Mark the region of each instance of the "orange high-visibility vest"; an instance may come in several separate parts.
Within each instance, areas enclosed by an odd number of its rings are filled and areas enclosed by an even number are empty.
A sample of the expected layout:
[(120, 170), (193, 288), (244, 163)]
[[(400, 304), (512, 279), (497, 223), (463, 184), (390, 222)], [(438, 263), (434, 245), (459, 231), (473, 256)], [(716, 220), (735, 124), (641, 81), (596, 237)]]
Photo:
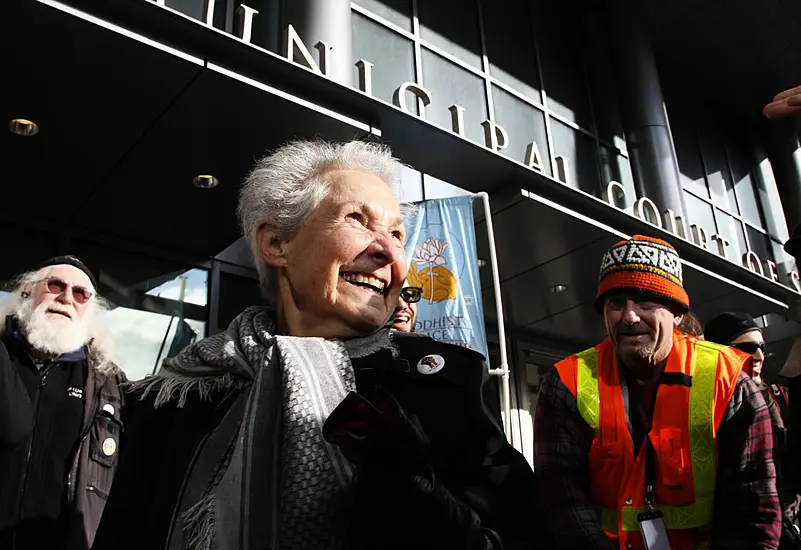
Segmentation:
[[(714, 508), (714, 496), (717, 474), (716, 432), (741, 371), (749, 357), (735, 350), (676, 332), (673, 338), (673, 345), (664, 373), (677, 373), (672, 384), (659, 384), (654, 407), (652, 428), (648, 435), (654, 450), (656, 478), (654, 508), (662, 511), (672, 550), (687, 550), (705, 547), (708, 543)], [(580, 415), (596, 434), (589, 454), (591, 500), (599, 507), (602, 526), (610, 540), (617, 541), (620, 549), (644, 549), (637, 519), (638, 514), (648, 510), (645, 500), (645, 443), (635, 457), (627, 422), (613, 345), (608, 339), (597, 346), (559, 362), (556, 367), (562, 381), (576, 398)]]

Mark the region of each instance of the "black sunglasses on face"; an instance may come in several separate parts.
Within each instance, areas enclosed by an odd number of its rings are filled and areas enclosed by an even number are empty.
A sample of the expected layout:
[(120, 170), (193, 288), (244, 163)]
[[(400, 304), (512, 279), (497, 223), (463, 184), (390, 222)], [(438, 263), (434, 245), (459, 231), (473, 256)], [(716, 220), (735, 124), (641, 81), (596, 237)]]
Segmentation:
[(731, 344), (731, 346), (744, 352), (753, 355), (760, 349), (764, 354), (765, 348), (765, 343), (749, 342), (742, 342), (740, 343)]
[(410, 286), (402, 288), (400, 296), (405, 302), (410, 303), (414, 303), (419, 302), (422, 297), (422, 293), (423, 291), (422, 287), (416, 287)]

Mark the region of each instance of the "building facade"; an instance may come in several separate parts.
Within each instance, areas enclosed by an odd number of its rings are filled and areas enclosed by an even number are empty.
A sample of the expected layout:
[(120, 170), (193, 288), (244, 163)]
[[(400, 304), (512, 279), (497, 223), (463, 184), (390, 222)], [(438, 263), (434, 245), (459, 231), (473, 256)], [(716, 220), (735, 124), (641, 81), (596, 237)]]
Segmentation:
[[(27, 137), (7, 132), (2, 136), (5, 185), (0, 217), (6, 261), (0, 267), (2, 280), (56, 253), (74, 253), (98, 273), (102, 293), (114, 306), (108, 320), (117, 337), (121, 364), (133, 379), (144, 376), (191, 339), (221, 330), (244, 307), (260, 301), (256, 276), (234, 219), (237, 187), (256, 157), (291, 138), (378, 139), (388, 143), (405, 164), (402, 199), (412, 201), (485, 191), (491, 196), (511, 371), (514, 438), (530, 459), (532, 414), (540, 377), (558, 359), (600, 341), (604, 329), (592, 307), (600, 256), (611, 243), (637, 232), (673, 241), (685, 260), (685, 281), (695, 311), (703, 322), (721, 311), (740, 310), (759, 318), (776, 355), (769, 371), (774, 374), (795, 330), (794, 305), (801, 291), (797, 268), (781, 246), (801, 216), (801, 158), (797, 125), (767, 123), (758, 113), (773, 94), (792, 84), (780, 70), (756, 74), (759, 59), (749, 66), (733, 45), (730, 52), (688, 48), (712, 31), (697, 26), (721, 16), (707, 11), (686, 22), (680, 5), (656, 9), (615, 1), (280, 0), (12, 0), (8, 8), (16, 24), (5, 37), (12, 92), (3, 110), (7, 120), (25, 118), (39, 125), (39, 134)], [(498, 359), (498, 322), (489, 268), (482, 268), (484, 308), (495, 367)], [(718, 55), (720, 68), (740, 63), (740, 79), (760, 81), (735, 88), (702, 67)], [(482, 210), (476, 209), (478, 257), (489, 258)], [(770, 45), (757, 44), (756, 50), (768, 55)], [(719, 95), (709, 78), (727, 91)]]

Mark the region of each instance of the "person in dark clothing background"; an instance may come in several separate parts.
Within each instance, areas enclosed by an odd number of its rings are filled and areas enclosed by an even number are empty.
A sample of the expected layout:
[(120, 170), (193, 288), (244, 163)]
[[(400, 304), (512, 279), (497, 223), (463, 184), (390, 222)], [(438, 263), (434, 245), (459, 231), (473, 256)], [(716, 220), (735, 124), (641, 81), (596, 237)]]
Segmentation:
[[(798, 335), (795, 340), (781, 369), (779, 375), (788, 388), (789, 396), (801, 396), (801, 335)], [(791, 399), (789, 409), (789, 423), (793, 437), (789, 438), (786, 458), (788, 463), (797, 465), (801, 456), (801, 399)], [(784, 245), (784, 250), (795, 258), (796, 267), (801, 266), (801, 223), (794, 227), (789, 240)], [(797, 492), (801, 494), (801, 468), (795, 468), (787, 469), (785, 478), (796, 487)], [(790, 517), (795, 510), (795, 526), (801, 524), (799, 520), (801, 513), (801, 501), (794, 506), (787, 509), (784, 514)], [(801, 300), (795, 304), (792, 316), (797, 323), (801, 323)], [(795, 529), (796, 538), (801, 548), (801, 529)]]
[(798, 466), (789, 453), (790, 449), (797, 448), (798, 429), (796, 424), (789, 413), (790, 402), (788, 388), (775, 384), (767, 384), (762, 377), (765, 359), (765, 342), (761, 329), (748, 314), (737, 312), (724, 312), (712, 319), (706, 326), (704, 331), (708, 340), (733, 347), (753, 357), (753, 372), (752, 376), (763, 396), (770, 412), (774, 445), (774, 461), (776, 465), (778, 490), (784, 515), (784, 527), (780, 549), (801, 548), (798, 525)]
[(417, 316), (417, 302), (419, 302), (422, 296), (422, 288), (409, 286), (404, 286), (391, 319), (392, 327), (397, 330), (409, 333), (414, 332)]
[(125, 380), (124, 374), (110, 359), (110, 339), (102, 331), (99, 316), (103, 307), (96, 293), (97, 284), (91, 271), (74, 256), (61, 256), (46, 261), (36, 270), (19, 276), (0, 307), (0, 469), (0, 548), (16, 550), (60, 549), (83, 550), (90, 548), (113, 478), (119, 441), (122, 398), (120, 386)]

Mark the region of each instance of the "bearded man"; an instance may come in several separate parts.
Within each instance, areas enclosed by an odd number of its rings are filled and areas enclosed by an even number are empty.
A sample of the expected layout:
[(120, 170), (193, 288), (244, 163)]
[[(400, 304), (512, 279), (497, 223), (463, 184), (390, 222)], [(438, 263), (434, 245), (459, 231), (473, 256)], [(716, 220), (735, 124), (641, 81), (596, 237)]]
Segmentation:
[(595, 308), (603, 316), (608, 338), (598, 345), (559, 362), (541, 384), (535, 420), (535, 471), (540, 478), (543, 521), (560, 549), (730, 549), (773, 549), (778, 546), (782, 516), (777, 493), (770, 415), (762, 395), (750, 376), (753, 358), (731, 348), (698, 339), (676, 330), (691, 304), (683, 286), (681, 261), (674, 247), (662, 240), (637, 235), (615, 245), (602, 258)]
[(39, 268), (18, 277), (9, 295), (0, 306), (0, 503), (0, 548), (33, 550), (40, 549), (88, 549), (91, 545), (113, 480), (122, 425), (120, 420), (124, 374), (110, 359), (110, 341), (102, 332), (99, 315), (104, 308), (96, 292), (97, 284), (93, 273), (74, 256), (59, 256), (46, 261)]

